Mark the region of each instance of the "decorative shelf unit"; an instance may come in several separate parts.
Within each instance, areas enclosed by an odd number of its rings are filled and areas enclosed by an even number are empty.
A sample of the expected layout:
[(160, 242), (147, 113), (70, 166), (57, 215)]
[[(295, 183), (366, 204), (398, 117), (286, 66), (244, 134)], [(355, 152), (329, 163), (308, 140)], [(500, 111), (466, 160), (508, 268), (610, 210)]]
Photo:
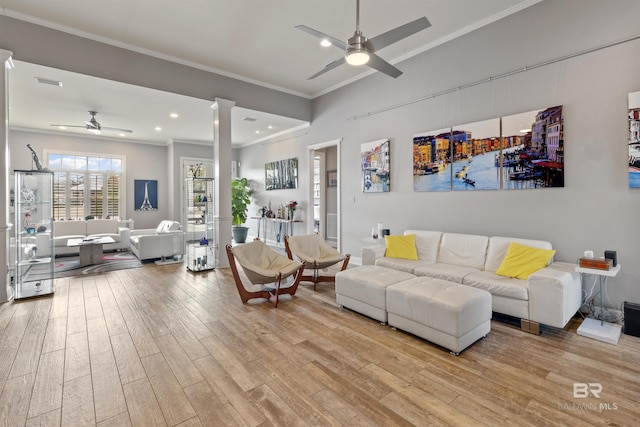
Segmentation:
[[(53, 173), (48, 171), (35, 171), (15, 170), (15, 242), (14, 299), (22, 299), (52, 294), (54, 290), (54, 242), (52, 238), (46, 240), (50, 243), (49, 252), (37, 247), (36, 240), (36, 234), (53, 234)], [(47, 256), (39, 256), (38, 252), (47, 254)]]
[(206, 178), (194, 177), (186, 179), (185, 188), (186, 192), (185, 214), (186, 266), (188, 270), (195, 272), (210, 270), (215, 268), (216, 257), (214, 219), (214, 178)]

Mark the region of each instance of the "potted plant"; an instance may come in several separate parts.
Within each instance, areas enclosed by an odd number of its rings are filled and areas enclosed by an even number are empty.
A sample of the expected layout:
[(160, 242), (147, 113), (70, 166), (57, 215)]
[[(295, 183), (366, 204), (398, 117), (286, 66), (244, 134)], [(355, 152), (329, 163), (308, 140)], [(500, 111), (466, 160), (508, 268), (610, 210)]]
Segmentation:
[(247, 178), (237, 178), (232, 181), (232, 230), (233, 240), (237, 243), (244, 243), (246, 240), (249, 227), (243, 226), (247, 219), (248, 207), (251, 202), (250, 197), (253, 192), (249, 186)]

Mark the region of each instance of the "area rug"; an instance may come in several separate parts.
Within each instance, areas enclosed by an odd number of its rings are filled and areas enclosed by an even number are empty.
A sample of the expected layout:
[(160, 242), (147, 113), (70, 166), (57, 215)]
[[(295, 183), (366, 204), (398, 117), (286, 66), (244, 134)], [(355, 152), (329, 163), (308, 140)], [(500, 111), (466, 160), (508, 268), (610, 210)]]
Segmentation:
[[(118, 270), (143, 267), (143, 265), (137, 257), (129, 252), (120, 252), (116, 253), (107, 253), (103, 255), (103, 264), (92, 265), (81, 267), (78, 256), (64, 257), (56, 258), (54, 264), (54, 277), (57, 278), (97, 274)], [(26, 280), (40, 280), (49, 278), (50, 266), (37, 265), (32, 267), (27, 273)]]

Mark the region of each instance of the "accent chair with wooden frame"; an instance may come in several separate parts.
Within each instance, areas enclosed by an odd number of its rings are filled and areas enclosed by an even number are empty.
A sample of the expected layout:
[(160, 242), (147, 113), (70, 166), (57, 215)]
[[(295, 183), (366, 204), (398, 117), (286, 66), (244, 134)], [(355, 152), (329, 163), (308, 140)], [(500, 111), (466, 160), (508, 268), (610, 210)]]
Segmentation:
[(339, 272), (347, 268), (350, 258), (350, 254), (342, 254), (332, 247), (323, 239), (317, 234), (308, 234), (310, 235), (291, 236), (285, 235), (285, 247), (287, 255), (290, 260), (294, 260), (294, 255), (300, 260), (306, 263), (305, 268), (313, 270), (311, 275), (303, 275), (301, 281), (312, 281), (315, 291), (317, 283), (326, 282), (335, 283), (335, 274), (321, 274), (320, 271), (328, 268), (342, 262)]
[[(270, 300), (277, 309), (280, 294), (287, 294), (293, 296), (297, 290), (306, 263), (291, 260), (279, 254), (268, 247), (260, 239), (252, 242), (234, 246), (226, 245), (226, 250), (235, 283), (243, 303), (247, 303), (250, 299), (263, 298)], [(236, 262), (241, 266), (243, 271), (253, 286), (253, 290), (247, 289), (240, 276)], [(282, 280), (294, 275), (292, 286), (281, 287)], [(273, 287), (265, 286), (273, 283)]]

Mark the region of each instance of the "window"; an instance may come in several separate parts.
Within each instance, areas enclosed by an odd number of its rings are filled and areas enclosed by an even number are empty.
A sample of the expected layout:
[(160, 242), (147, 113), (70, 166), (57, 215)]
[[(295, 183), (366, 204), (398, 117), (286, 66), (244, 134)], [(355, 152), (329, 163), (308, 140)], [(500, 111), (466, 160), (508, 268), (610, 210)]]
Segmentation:
[(54, 187), (53, 202), (54, 216), (55, 220), (84, 218), (90, 215), (97, 217), (120, 217), (124, 212), (124, 197), (122, 185), (124, 178), (123, 166), (125, 157), (114, 157), (92, 154), (50, 153), (45, 152), (48, 168), (54, 172)]

